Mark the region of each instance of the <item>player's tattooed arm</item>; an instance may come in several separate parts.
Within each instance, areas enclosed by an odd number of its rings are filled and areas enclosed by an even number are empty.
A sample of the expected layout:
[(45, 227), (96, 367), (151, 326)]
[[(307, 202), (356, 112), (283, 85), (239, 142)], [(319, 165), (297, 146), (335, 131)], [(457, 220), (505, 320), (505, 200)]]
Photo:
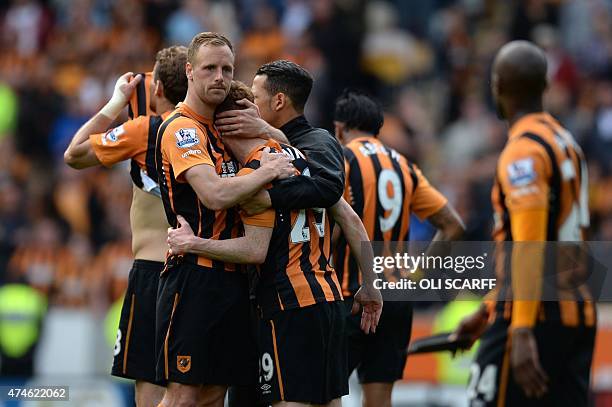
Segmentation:
[(221, 240), (205, 239), (196, 236), (189, 224), (180, 214), (177, 218), (179, 227), (175, 229), (169, 228), (167, 241), (171, 254), (178, 254), (191, 253), (211, 259), (230, 263), (241, 264), (260, 264), (264, 262), (267, 254), (268, 248), (272, 234), (273, 228), (249, 225), (245, 224), (245, 236), (237, 238)]
[(139, 75), (134, 76), (132, 72), (128, 72), (121, 76), (116, 83), (113, 95), (107, 104), (78, 130), (71, 141), (64, 154), (64, 159), (65, 163), (74, 168), (80, 169), (89, 167), (100, 164), (91, 144), (89, 137), (93, 134), (105, 132), (111, 125), (127, 104), (134, 90), (143, 77)]
[(427, 220), (438, 230), (432, 241), (442, 241), (459, 240), (465, 232), (465, 227), (460, 217), (454, 208), (449, 203), (441, 209), (427, 218)]
[(291, 163), (291, 159), (287, 155), (280, 153), (269, 153), (269, 147), (263, 151), (260, 161), (262, 165), (256, 170), (244, 176), (227, 178), (220, 178), (213, 167), (208, 165), (197, 165), (185, 170), (185, 178), (194, 190), (203, 204), (211, 210), (222, 210), (234, 206), (250, 197), (271, 181), (289, 177), (295, 175), (295, 169)]
[(361, 272), (363, 284), (355, 295), (352, 312), (357, 313), (361, 305), (363, 309), (361, 324), (361, 328), (366, 334), (370, 332), (374, 333), (378, 324), (382, 310), (383, 305), (382, 296), (379, 290), (374, 287), (374, 282), (376, 276), (373, 270), (373, 261), (374, 253), (365, 228), (359, 217), (348, 203), (342, 197), (335, 205), (330, 208), (330, 213), (340, 227), (348, 243), (352, 253), (358, 260)]
[(246, 106), (241, 110), (233, 110), (220, 113), (216, 116), (215, 124), (217, 128), (222, 134), (222, 136), (242, 137), (246, 138), (257, 137), (269, 139), (273, 139), (281, 143), (288, 144), (290, 143), (282, 131), (273, 127), (261, 118), (257, 105), (247, 99), (243, 99), (235, 102), (239, 105)]

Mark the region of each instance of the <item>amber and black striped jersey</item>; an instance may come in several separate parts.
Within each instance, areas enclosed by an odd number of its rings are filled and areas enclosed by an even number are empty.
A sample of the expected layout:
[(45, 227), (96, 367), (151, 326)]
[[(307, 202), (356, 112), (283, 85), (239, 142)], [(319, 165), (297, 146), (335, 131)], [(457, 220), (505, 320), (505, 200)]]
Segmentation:
[(148, 72), (146, 73), (138, 73), (144, 77), (138, 84), (128, 104), (128, 118), (133, 119), (139, 116), (153, 116), (156, 114), (150, 107), (151, 96), (150, 92), (153, 79), (153, 72)]
[(92, 134), (90, 140), (93, 149), (98, 159), (104, 166), (109, 167), (117, 163), (131, 158), (131, 167), (130, 174), (135, 185), (147, 192), (160, 196), (157, 169), (155, 163), (155, 153), (157, 133), (164, 119), (171, 113), (166, 112), (159, 116), (140, 116), (130, 120), (104, 133)]
[[(447, 202), (446, 198), (429, 183), (418, 167), (394, 150), (386, 146), (375, 137), (361, 137), (353, 140), (344, 147), (346, 179), (344, 197), (362, 220), (371, 241), (382, 242), (400, 242), (409, 240), (410, 213), (415, 213), (420, 219), (425, 219), (443, 208)], [(334, 264), (340, 280), (344, 296), (353, 296), (361, 285), (360, 276), (356, 259), (350, 255), (350, 250), (345, 238), (341, 237), (334, 252)], [(394, 253), (394, 248), (386, 247), (388, 251)], [(385, 274), (388, 279), (393, 276)]]
[(152, 79), (152, 73), (142, 74), (144, 78), (138, 85), (128, 104), (128, 115), (130, 119), (124, 123), (104, 133), (90, 135), (90, 141), (97, 158), (104, 166), (109, 167), (124, 160), (131, 159), (130, 175), (135, 185), (147, 192), (160, 196), (157, 169), (155, 163), (156, 136), (159, 128), (170, 112), (163, 112), (160, 116), (150, 109), (150, 87)]
[[(161, 195), (168, 222), (175, 228), (177, 224), (176, 215), (183, 216), (197, 235), (202, 238), (223, 240), (237, 237), (243, 233), (242, 224), (236, 209), (232, 208), (219, 211), (210, 210), (202, 204), (193, 188), (186, 181), (184, 175), (188, 169), (197, 165), (211, 165), (220, 177), (233, 177), (238, 173), (239, 165), (224, 146), (211, 120), (204, 118), (182, 103), (172, 112), (159, 129), (157, 140), (156, 161), (159, 176)], [(200, 266), (230, 271), (235, 269), (235, 265), (198, 256), (197, 261)], [(196, 262), (194, 255), (184, 255), (185, 259)]]
[[(261, 214), (252, 216), (241, 214), (244, 224), (274, 228), (265, 262), (259, 267), (260, 279), (257, 291), (258, 302), (265, 312), (269, 310), (283, 310), (309, 306), (317, 303), (343, 300), (339, 282), (330, 262), (331, 229), (333, 225), (327, 214), (325, 209), (278, 210), (270, 209)], [(257, 169), (260, 165), (261, 151), (266, 147), (270, 147), (271, 151), (283, 151), (294, 159), (293, 163), (301, 176), (309, 176), (309, 168), (304, 156), (298, 149), (268, 139), (267, 143), (253, 150), (245, 161), (245, 166), (240, 170), (239, 175), (245, 175)]]
[[(583, 233), (589, 225), (587, 167), (582, 151), (570, 133), (561, 126), (553, 117), (546, 113), (535, 113), (524, 116), (511, 127), (507, 143), (499, 159), (492, 193), (495, 221), (493, 239), (500, 242), (510, 241), (538, 240), (552, 242), (579, 242), (583, 240)], [(561, 320), (565, 325), (576, 325), (582, 322), (589, 326), (594, 325), (594, 310), (588, 289), (584, 287), (561, 289), (562, 283), (551, 289), (560, 290), (553, 296), (564, 300), (539, 303), (539, 319)], [(512, 271), (511, 254), (500, 250), (497, 259), (497, 294), (496, 311), (508, 319), (512, 313), (513, 286), (510, 276)], [(551, 262), (558, 262), (561, 247), (557, 245), (554, 252), (547, 252), (543, 270), (531, 270), (530, 285), (543, 278), (542, 273), (558, 270), (557, 264), (551, 266)], [(529, 232), (516, 227), (520, 215), (524, 224), (546, 224), (546, 231), (537, 239), (515, 236)], [(569, 278), (565, 273), (558, 273), (557, 280)], [(545, 291), (540, 294), (550, 297)]]

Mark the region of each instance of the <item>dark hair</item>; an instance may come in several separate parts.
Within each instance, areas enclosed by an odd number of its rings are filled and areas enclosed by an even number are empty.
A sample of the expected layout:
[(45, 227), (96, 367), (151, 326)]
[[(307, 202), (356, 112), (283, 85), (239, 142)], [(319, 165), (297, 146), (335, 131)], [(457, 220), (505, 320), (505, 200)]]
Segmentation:
[(383, 109), (379, 103), (360, 91), (345, 89), (341, 95), (336, 101), (335, 105), (334, 120), (345, 124), (348, 129), (355, 129), (377, 136), (384, 122)]
[(185, 67), (187, 60), (187, 48), (183, 46), (172, 46), (159, 51), (156, 56), (156, 70), (154, 73), (154, 80), (158, 79), (162, 82), (164, 89), (164, 95), (171, 103), (175, 105), (184, 100), (187, 92), (188, 83), (185, 71)]
[(214, 32), (203, 32), (194, 36), (188, 48), (188, 54), (187, 59), (192, 65), (195, 60), (195, 56), (199, 50), (201, 46), (227, 46), (233, 54), (234, 52), (233, 47), (231, 41), (224, 36), (218, 33)]
[(263, 65), (257, 70), (256, 75), (266, 75), (265, 87), (269, 94), (274, 95), (278, 93), (284, 93), (290, 98), (297, 112), (302, 113), (311, 91), (313, 83), (313, 79), (309, 72), (297, 64), (286, 60), (278, 60)]
[(223, 102), (216, 107), (215, 114), (231, 110), (240, 110), (246, 107), (236, 104), (236, 101), (244, 99), (247, 99), (252, 102), (254, 101), (254, 97), (252, 92), (250, 88), (245, 84), (241, 81), (233, 80), (228, 94)]

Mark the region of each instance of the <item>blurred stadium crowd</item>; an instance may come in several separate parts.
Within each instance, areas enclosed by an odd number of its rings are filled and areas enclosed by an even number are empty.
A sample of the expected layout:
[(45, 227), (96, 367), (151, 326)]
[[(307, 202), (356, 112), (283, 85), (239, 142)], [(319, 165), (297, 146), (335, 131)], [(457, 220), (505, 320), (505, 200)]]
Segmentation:
[[(108, 100), (117, 76), (127, 71), (151, 71), (156, 51), (165, 45), (186, 44), (200, 31), (219, 31), (231, 38), (237, 48), (236, 77), (249, 84), (258, 65), (281, 57), (299, 62), (315, 76), (315, 86), (306, 114), (313, 124), (332, 129), (333, 103), (343, 88), (349, 86), (364, 89), (383, 101), (387, 118), (380, 137), (419, 164), (428, 176), (458, 209), (468, 226), (468, 240), (489, 240), (492, 220), (489, 195), (496, 157), (505, 142), (505, 127), (496, 117), (489, 90), (489, 70), (495, 51), (510, 39), (532, 39), (548, 53), (550, 85), (546, 101), (549, 111), (571, 130), (584, 149), (589, 161), (592, 220), (591, 240), (612, 240), (612, 0), (519, 0), (507, 1), (483, 0), (376, 1), (354, 0), (182, 0), (5, 0), (0, 2), (0, 275), (4, 282), (19, 278), (48, 293), (51, 306), (88, 307), (103, 314), (110, 303), (123, 296), (131, 261), (129, 218), (131, 187), (127, 166), (76, 172), (63, 163), (62, 154), (74, 132)], [(412, 231), (414, 239), (425, 239), (428, 230), (425, 225)]]

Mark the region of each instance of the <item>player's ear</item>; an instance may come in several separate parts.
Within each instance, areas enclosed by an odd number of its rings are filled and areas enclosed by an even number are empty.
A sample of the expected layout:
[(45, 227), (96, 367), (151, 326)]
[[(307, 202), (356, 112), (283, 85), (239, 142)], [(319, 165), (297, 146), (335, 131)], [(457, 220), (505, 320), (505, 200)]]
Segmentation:
[(288, 99), (286, 95), (283, 93), (278, 92), (280, 93), (275, 94), (273, 98), (272, 99), (272, 107), (274, 111), (279, 111), (286, 107), (288, 103)]
[(344, 134), (344, 130), (345, 128), (344, 123), (338, 121), (334, 121), (334, 123), (335, 135), (339, 142), (343, 143)]
[(163, 83), (159, 79), (155, 81), (155, 85), (154, 92), (155, 96), (160, 97), (162, 97), (164, 94), (164, 90)]
[(188, 80), (193, 80), (193, 68), (190, 62), (186, 62), (185, 68), (186, 70), (186, 75)]

